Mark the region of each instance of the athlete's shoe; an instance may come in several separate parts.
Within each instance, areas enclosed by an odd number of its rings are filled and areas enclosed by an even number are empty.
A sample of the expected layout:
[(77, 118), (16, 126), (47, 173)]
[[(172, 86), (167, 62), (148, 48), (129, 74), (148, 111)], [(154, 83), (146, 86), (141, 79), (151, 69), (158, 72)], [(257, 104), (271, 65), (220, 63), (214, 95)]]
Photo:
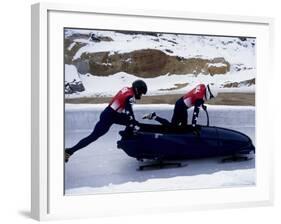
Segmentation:
[(150, 120), (155, 119), (156, 115), (156, 113), (154, 112), (150, 113), (149, 113), (143, 116), (142, 119), (146, 119)]
[(72, 154), (68, 153), (66, 148), (64, 155), (65, 164), (66, 163), (67, 163)]

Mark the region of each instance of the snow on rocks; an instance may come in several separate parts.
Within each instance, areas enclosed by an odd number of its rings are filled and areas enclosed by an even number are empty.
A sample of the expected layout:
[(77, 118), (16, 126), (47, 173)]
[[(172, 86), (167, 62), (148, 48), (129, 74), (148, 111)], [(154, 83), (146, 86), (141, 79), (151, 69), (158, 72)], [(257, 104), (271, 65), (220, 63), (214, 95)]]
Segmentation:
[[(228, 88), (231, 90), (245, 92), (253, 92), (255, 84), (247, 85), (242, 82), (248, 80), (255, 79), (256, 75), (256, 59), (255, 48), (256, 42), (255, 38), (243, 37), (229, 37), (207, 36), (176, 34), (155, 33), (153, 34), (122, 32), (95, 30), (66, 29), (65, 33), (65, 37), (70, 39), (76, 43), (80, 43), (81, 47), (76, 51), (73, 60), (80, 59), (83, 54), (109, 52), (108, 57), (111, 55), (122, 54), (148, 49), (161, 51), (167, 55), (179, 58), (178, 60), (190, 58), (210, 59), (221, 58), (230, 63), (230, 68), (224, 63), (208, 63), (207, 69), (211, 75), (205, 75), (203, 69), (201, 74), (196, 71), (188, 73), (176, 74), (170, 72), (165, 75), (156, 76), (152, 74), (154, 78), (142, 78), (148, 83), (149, 89), (148, 95), (170, 94), (183, 93), (189, 89), (198, 82), (207, 83), (211, 82), (216, 83), (223, 87), (228, 83), (232, 83), (237, 82), (242, 84), (235, 88)], [(95, 76), (95, 74), (87, 74), (79, 76), (85, 88), (84, 92), (67, 95), (66, 97), (71, 98), (105, 96), (111, 96), (124, 86), (130, 85), (132, 81), (136, 80), (139, 77), (124, 72), (120, 72), (105, 76)], [(94, 42), (90, 40), (90, 34), (95, 34), (96, 37), (111, 40), (107, 41)], [(70, 80), (74, 72), (66, 68), (65, 78)], [(99, 66), (113, 66), (108, 62), (102, 62)], [(129, 64), (133, 63), (132, 58), (126, 58), (125, 62)], [(182, 83), (189, 83), (182, 88), (175, 88), (175, 86), (184, 84)], [(70, 50), (75, 47), (73, 43), (66, 49)], [(164, 92), (160, 90), (168, 89)], [(102, 84), (107, 83), (107, 85)]]

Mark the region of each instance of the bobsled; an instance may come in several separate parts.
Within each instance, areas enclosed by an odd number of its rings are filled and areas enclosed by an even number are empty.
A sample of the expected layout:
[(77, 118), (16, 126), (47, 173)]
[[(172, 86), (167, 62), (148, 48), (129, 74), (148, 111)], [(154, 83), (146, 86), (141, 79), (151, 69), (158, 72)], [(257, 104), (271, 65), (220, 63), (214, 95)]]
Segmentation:
[[(241, 160), (247, 160), (250, 153), (255, 152), (255, 147), (248, 136), (238, 131), (221, 127), (209, 126), (209, 117), (206, 109), (207, 119), (207, 125), (197, 125), (195, 128), (190, 125), (183, 127), (179, 127), (151, 124), (140, 124), (138, 129), (127, 128), (124, 130), (119, 132), (121, 138), (117, 143), (117, 147), (121, 149), (129, 156), (141, 161), (145, 159), (158, 161), (162, 164), (163, 161), (176, 160), (182, 160), (197, 159), (209, 157), (227, 157), (222, 160), (224, 162), (230, 160), (234, 161)], [(182, 165), (179, 163), (173, 163), (173, 165)]]

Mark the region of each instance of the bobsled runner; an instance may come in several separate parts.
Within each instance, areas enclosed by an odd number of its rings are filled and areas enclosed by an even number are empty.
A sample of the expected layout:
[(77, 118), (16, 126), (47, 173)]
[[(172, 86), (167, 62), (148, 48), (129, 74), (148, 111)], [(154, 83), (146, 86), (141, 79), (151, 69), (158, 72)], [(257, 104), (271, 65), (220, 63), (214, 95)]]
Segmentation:
[(146, 167), (156, 166), (160, 168), (170, 165), (174, 165), (180, 167), (182, 163), (166, 163), (163, 161), (183, 160), (196, 159), (210, 157), (226, 157), (221, 162), (247, 160), (249, 159), (248, 155), (253, 152), (255, 152), (255, 148), (250, 138), (246, 135), (237, 131), (221, 127), (209, 126), (209, 117), (206, 109), (207, 119), (207, 125), (198, 125), (194, 128), (190, 125), (183, 127), (178, 127), (150, 124), (140, 124), (138, 129), (127, 128), (124, 130), (119, 132), (121, 138), (117, 143), (117, 147), (121, 149), (129, 156), (141, 161), (145, 159), (157, 161), (157, 163), (145, 166), (140, 166), (140, 171)]

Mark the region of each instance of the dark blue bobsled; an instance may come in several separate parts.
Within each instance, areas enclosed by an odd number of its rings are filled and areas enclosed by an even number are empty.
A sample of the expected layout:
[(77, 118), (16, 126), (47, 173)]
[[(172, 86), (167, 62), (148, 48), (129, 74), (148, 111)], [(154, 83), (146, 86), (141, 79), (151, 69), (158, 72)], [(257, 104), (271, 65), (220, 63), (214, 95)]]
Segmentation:
[(209, 120), (207, 110), (207, 125), (205, 126), (197, 125), (196, 132), (189, 124), (186, 128), (149, 124), (140, 124), (140, 130), (125, 129), (124, 131), (120, 131), (121, 139), (117, 142), (117, 146), (126, 152), (126, 154), (139, 160), (148, 159), (164, 161), (167, 160), (177, 160), (194, 159), (210, 157), (229, 156), (246, 155), (255, 152), (255, 148), (250, 138), (246, 135), (237, 131), (225, 128), (209, 126)]

